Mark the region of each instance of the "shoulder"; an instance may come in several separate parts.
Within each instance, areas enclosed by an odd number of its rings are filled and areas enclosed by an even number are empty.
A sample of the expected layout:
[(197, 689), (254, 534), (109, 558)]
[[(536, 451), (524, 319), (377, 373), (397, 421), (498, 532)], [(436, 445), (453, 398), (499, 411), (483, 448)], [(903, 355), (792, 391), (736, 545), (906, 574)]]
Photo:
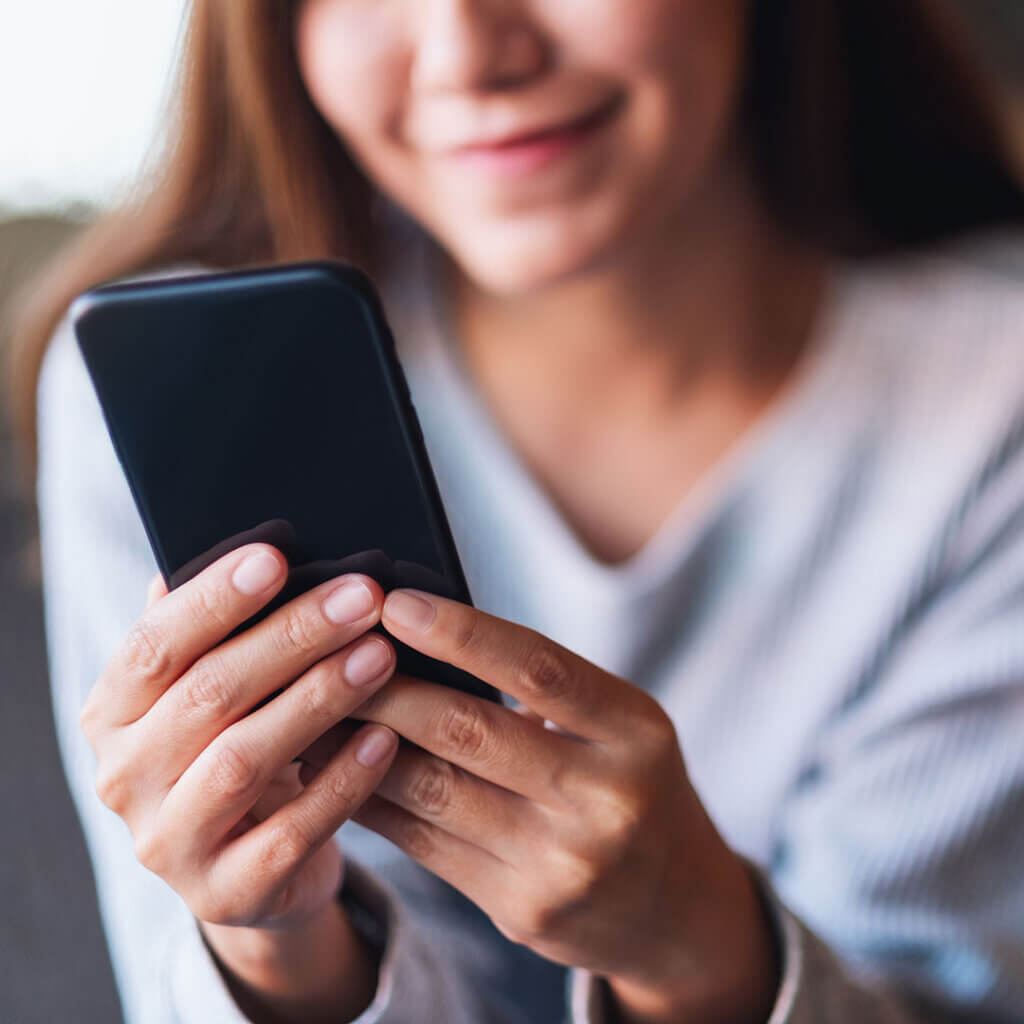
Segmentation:
[(907, 371), (911, 386), (915, 380), (967, 384), (987, 378), (997, 366), (1024, 364), (1024, 234), (979, 237), (919, 254), (870, 263), (852, 269), (849, 275), (848, 302), (858, 336), (865, 357), (881, 361), (890, 371)]
[(859, 266), (848, 273), (841, 341), (850, 381), (859, 380), (868, 396), (871, 413), (891, 431), (894, 443), (903, 437), (914, 448), (926, 442), (984, 449), (1015, 428), (1024, 409), (1024, 235), (976, 238), (927, 253)]
[(851, 466), (855, 466), (861, 504), (883, 535), (900, 536), (900, 545), (924, 544), (932, 567), (940, 566), (936, 550), (981, 553), (1002, 530), (1011, 528), (1017, 509), (1024, 506), (1024, 237), (989, 236), (921, 254), (854, 268), (848, 277), (837, 334), (839, 367), (830, 414), (839, 417), (848, 436)]

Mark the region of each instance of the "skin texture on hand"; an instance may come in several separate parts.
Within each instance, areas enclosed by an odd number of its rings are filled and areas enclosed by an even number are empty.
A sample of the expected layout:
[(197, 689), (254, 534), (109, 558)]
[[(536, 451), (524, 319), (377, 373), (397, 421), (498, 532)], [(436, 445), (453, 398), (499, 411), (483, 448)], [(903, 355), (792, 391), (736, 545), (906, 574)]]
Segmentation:
[[(377, 987), (380, 954), (370, 949), (351, 925), (339, 901), (330, 900), (309, 921), (293, 928), (251, 928), (198, 922), (199, 930), (237, 1004), (254, 1024), (332, 1024), (357, 1018), (371, 1003)], [(250, 813), (263, 821), (303, 791), (302, 773), (305, 763), (297, 761), (282, 769)], [(348, 737), (354, 734), (357, 727), (342, 723), (338, 729)], [(327, 844), (326, 854), (336, 854), (338, 849), (336, 839)]]
[(652, 697), (531, 631), (455, 602), (414, 591), (394, 591), (386, 598), (381, 621), (392, 635), (424, 653), (463, 668), (515, 698), (526, 711), (499, 706), (422, 681), (397, 676), (360, 707), (359, 718), (387, 725), (412, 743), (403, 746), (377, 791), (353, 817), (387, 838), (478, 904), (506, 936), (557, 962), (589, 970), (606, 979), (624, 1020), (640, 1022), (764, 1021), (769, 1016), (779, 979), (774, 940), (748, 867), (721, 839), (690, 786), (672, 722)]
[[(780, 956), (754, 880), (734, 858), (726, 858), (721, 865), (723, 873), (735, 876), (722, 887), (730, 894), (731, 916), (735, 925), (731, 933), (732, 946), (719, 944), (719, 957), (707, 972), (708, 987), (704, 993), (696, 996), (684, 986), (676, 992), (667, 986), (661, 989), (637, 988), (624, 979), (607, 978), (610, 1009), (620, 1024), (689, 1024), (693, 1022), (727, 1022), (731, 1024), (766, 1024), (775, 1003), (781, 976)], [(721, 928), (720, 922), (707, 921), (706, 928)], [(743, 928), (744, 920), (751, 924)]]
[[(130, 828), (139, 861), (173, 888), (193, 913), (230, 986), (253, 1020), (352, 1020), (370, 1003), (375, 987), (376, 961), (352, 929), (337, 899), (344, 864), (334, 834), (381, 781), (397, 750), (397, 736), (385, 727), (345, 723), (352, 712), (393, 674), (395, 652), (385, 638), (368, 632), (378, 623), (384, 594), (374, 580), (358, 575), (341, 576), (298, 596), (239, 634), (234, 631), (278, 593), (288, 575), (284, 556), (266, 544), (251, 544), (228, 554), (170, 593), (154, 580), (147, 607), (90, 692), (79, 720), (98, 760), (96, 793)], [(343, 741), (312, 777), (302, 775), (300, 760), (305, 750), (341, 722)]]
[(201, 931), (237, 1004), (253, 1024), (331, 1024), (356, 1019), (370, 1004), (376, 991), (379, 959), (352, 928), (340, 904), (330, 903), (301, 927), (280, 931), (201, 924)]
[[(223, 640), (282, 584), (285, 569), (280, 553), (258, 544), (226, 556), (171, 594), (151, 590), (149, 607), (90, 695), (80, 717), (99, 760), (98, 793), (132, 829), (140, 860), (177, 890), (197, 918), (235, 997), (254, 1021), (352, 1020), (373, 1000), (377, 965), (336, 902), (343, 862), (333, 834), (349, 817), (379, 832), (477, 903), (507, 937), (556, 962), (587, 969), (606, 979), (622, 1020), (640, 1023), (766, 1020), (774, 997), (777, 970), (771, 936), (745, 865), (721, 840), (690, 785), (672, 722), (649, 695), (531, 631), (458, 603), (414, 591), (393, 591), (386, 599), (372, 580), (332, 581), (290, 602), (244, 633)], [(362, 636), (378, 620), (396, 638), (489, 682), (520, 703), (518, 711), (394, 672), (393, 650), (382, 638)], [(367, 661), (367, 644), (386, 646), (388, 658)], [(367, 723), (354, 733), (349, 714)], [(412, 741), (395, 753), (396, 735)]]

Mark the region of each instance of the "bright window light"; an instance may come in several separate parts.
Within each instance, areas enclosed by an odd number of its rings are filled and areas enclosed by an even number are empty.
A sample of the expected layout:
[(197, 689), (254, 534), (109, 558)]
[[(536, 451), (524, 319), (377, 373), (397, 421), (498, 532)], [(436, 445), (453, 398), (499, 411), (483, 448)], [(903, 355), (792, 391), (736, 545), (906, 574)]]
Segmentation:
[(48, 210), (82, 203), (106, 205), (116, 201), (137, 174), (153, 144), (160, 137), (170, 73), (180, 40), (185, 0), (0, 0), (0, 205), (10, 210)]

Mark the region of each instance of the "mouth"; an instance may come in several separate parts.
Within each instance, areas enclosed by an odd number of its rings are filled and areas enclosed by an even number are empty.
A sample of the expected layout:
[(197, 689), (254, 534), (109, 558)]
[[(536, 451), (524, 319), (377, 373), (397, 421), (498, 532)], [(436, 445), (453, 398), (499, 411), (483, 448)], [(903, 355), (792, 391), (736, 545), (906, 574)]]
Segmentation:
[(622, 105), (622, 96), (617, 94), (597, 107), (574, 118), (555, 125), (523, 130), (492, 139), (470, 143), (454, 148), (455, 154), (485, 151), (499, 151), (566, 134), (584, 132), (606, 119)]
[(616, 117), (624, 105), (624, 98), (620, 93), (597, 107), (574, 118), (556, 125), (524, 130), (487, 140), (459, 146), (450, 151), (449, 155), (462, 163), (498, 173), (511, 174), (528, 172), (546, 165), (558, 157), (571, 151), (595, 136)]

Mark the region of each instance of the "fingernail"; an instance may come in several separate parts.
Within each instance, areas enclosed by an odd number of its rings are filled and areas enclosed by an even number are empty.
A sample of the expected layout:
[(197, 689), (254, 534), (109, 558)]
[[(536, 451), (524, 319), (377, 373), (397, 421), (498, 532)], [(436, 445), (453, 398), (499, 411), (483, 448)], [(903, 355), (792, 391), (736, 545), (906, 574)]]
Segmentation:
[(353, 650), (347, 657), (344, 667), (344, 675), (347, 682), (354, 687), (364, 686), (379, 678), (389, 666), (391, 661), (391, 650), (386, 641), (378, 639), (368, 639)]
[(266, 551), (260, 551), (249, 556), (237, 566), (232, 576), (232, 585), (241, 593), (248, 596), (256, 596), (270, 587), (277, 579), (281, 572), (280, 561)]
[(434, 620), (436, 608), (426, 595), (409, 591), (393, 591), (387, 597), (385, 603), (386, 616), (400, 626), (417, 631), (426, 630)]
[(373, 596), (365, 584), (357, 580), (352, 580), (343, 584), (329, 594), (323, 603), (324, 613), (329, 620), (337, 624), (343, 624), (356, 621), (370, 614), (374, 607)]
[(373, 767), (381, 762), (390, 755), (397, 745), (397, 735), (387, 728), (377, 728), (364, 738), (357, 751), (356, 758), (364, 767)]

